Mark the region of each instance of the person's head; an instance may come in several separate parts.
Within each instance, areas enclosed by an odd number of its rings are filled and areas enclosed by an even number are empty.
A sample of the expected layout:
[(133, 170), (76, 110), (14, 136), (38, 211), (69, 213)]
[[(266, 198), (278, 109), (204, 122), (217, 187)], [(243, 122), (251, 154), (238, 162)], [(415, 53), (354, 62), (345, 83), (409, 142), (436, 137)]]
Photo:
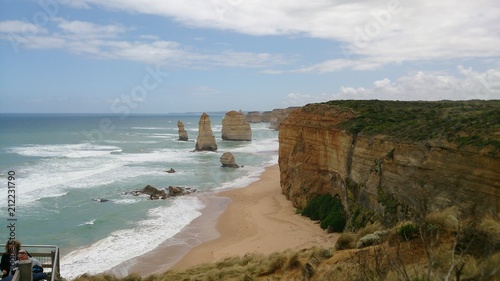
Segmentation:
[(21, 247), (21, 243), (17, 240), (11, 240), (9, 239), (6, 244), (5, 247), (5, 252), (8, 253), (14, 252), (18, 251)]
[(27, 251), (23, 249), (20, 249), (17, 254), (18, 260), (27, 260), (29, 259), (29, 255)]

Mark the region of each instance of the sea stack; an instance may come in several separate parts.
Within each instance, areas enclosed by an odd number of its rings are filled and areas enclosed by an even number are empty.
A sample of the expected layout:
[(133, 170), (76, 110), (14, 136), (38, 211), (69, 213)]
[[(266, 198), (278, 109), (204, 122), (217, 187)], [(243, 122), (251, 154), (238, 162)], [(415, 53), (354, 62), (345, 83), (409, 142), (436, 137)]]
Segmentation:
[(203, 113), (200, 118), (198, 135), (195, 147), (195, 151), (216, 151), (217, 149), (217, 145), (211, 127), (209, 115), (205, 113)]
[(182, 141), (188, 141), (188, 135), (186, 130), (185, 130), (183, 122), (179, 120), (177, 123), (178, 129), (179, 139), (177, 140)]
[(232, 153), (228, 152), (224, 152), (220, 158), (220, 161), (222, 165), (222, 167), (239, 168), (239, 165), (236, 164), (235, 159)]
[(252, 133), (250, 125), (247, 120), (244, 114), (233, 110), (226, 113), (226, 114), (222, 121), (222, 140), (241, 141), (251, 141), (252, 137)]

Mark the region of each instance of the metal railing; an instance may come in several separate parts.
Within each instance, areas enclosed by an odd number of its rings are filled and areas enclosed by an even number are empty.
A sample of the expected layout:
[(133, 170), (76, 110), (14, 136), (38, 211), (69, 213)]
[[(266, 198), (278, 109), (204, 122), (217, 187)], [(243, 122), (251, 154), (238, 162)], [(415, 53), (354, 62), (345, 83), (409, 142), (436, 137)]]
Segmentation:
[(50, 277), (50, 281), (55, 281), (56, 279), (60, 279), (60, 262), (59, 249), (57, 246), (49, 245), (24, 245), (21, 247), (25, 249), (30, 253), (31, 257), (37, 259), (41, 263), (45, 273)]

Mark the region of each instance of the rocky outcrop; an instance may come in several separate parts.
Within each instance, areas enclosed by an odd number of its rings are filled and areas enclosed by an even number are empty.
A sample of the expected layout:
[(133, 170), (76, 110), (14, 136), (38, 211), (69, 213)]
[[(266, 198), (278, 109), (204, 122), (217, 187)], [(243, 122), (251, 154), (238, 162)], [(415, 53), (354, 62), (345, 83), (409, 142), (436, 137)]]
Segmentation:
[(239, 165), (237, 165), (234, 157), (232, 153), (228, 152), (224, 152), (220, 158), (220, 161), (222, 165), (222, 167), (239, 168)]
[(273, 109), (270, 115), (269, 120), (270, 124), (270, 128), (275, 130), (279, 130), (281, 122), (294, 110), (298, 108), (296, 107), (288, 107), (290, 108), (280, 109)]
[(199, 127), (197, 139), (195, 147), (195, 151), (216, 151), (217, 149), (217, 145), (211, 127), (210, 119), (208, 114), (204, 113), (200, 116)]
[[(346, 209), (350, 214), (358, 207), (368, 208), (381, 216), (385, 222), (392, 223), (404, 217), (415, 217), (424, 205), (430, 211), (456, 205), (466, 214), (471, 215), (490, 212), (496, 214), (500, 214), (500, 169), (500, 159), (491, 145), (480, 148), (459, 145), (436, 137), (423, 140), (405, 140), (402, 132), (395, 132), (391, 135), (374, 133), (362, 128), (365, 121), (357, 123), (349, 128), (344, 127), (348, 120), (369, 120), (363, 113), (348, 107), (331, 104), (312, 104), (291, 112), (281, 124), (279, 132), (279, 161), (282, 191), (293, 203), (296, 208), (304, 208), (308, 201), (321, 194), (339, 195)], [(437, 135), (444, 135), (449, 128), (441, 128), (434, 124), (430, 124), (436, 126), (435, 131)], [(493, 130), (487, 138), (498, 141), (498, 131)], [(426, 115), (425, 104), (415, 112)], [(457, 135), (466, 134), (463, 128)], [(445, 116), (438, 111), (437, 116)], [(392, 119), (387, 122), (399, 122)], [(375, 110), (380, 115), (384, 112)]]
[(246, 117), (248, 122), (251, 123), (258, 123), (262, 122), (262, 118), (260, 112), (256, 111), (251, 111), (247, 113)]
[(298, 107), (288, 107), (290, 108), (278, 109), (274, 109), (271, 111), (266, 111), (262, 113), (255, 111), (251, 111), (247, 113), (246, 118), (249, 123), (253, 123), (270, 122), (270, 128), (275, 130), (279, 130), (280, 122), (285, 119), (287, 115)]
[(239, 112), (233, 110), (226, 113), (226, 114), (222, 121), (222, 140), (243, 141), (251, 141), (252, 137), (252, 133), (250, 125), (247, 121), (245, 116), (243, 113)]
[(179, 138), (177, 139), (180, 141), (188, 141), (188, 135), (186, 130), (185, 130), (183, 122), (179, 120), (177, 123), (178, 129)]
[(148, 185), (143, 188), (139, 190), (135, 190), (128, 193), (126, 194), (130, 194), (135, 196), (144, 195), (149, 195), (149, 199), (154, 200), (161, 199), (165, 199), (169, 197), (184, 195), (186, 195), (192, 193), (196, 191), (195, 189), (176, 186), (170, 186), (166, 189), (159, 189), (154, 187), (150, 185)]
[(262, 122), (271, 122), (271, 120), (273, 116), (273, 115), (272, 111), (265, 111), (261, 114), (261, 118)]

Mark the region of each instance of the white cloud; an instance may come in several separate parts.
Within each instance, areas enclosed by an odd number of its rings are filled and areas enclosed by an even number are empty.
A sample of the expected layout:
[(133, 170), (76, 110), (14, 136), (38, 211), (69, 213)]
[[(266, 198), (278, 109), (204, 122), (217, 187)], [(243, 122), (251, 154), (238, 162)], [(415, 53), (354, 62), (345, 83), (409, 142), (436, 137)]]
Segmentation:
[(130, 60), (145, 63), (166, 64), (178, 67), (190, 67), (203, 68), (219, 66), (232, 67), (267, 67), (278, 64), (284, 64), (286, 60), (282, 56), (266, 53), (239, 52), (231, 50), (225, 50), (217, 53), (195, 50), (191, 47), (172, 41), (159, 40), (156, 36), (147, 35), (139, 36), (139, 40), (132, 41), (124, 38), (128, 29), (120, 25), (99, 25), (94, 23), (81, 21), (70, 21), (60, 18), (53, 18), (51, 22), (55, 24), (54, 31), (50, 32), (43, 28), (28, 23), (15, 21), (6, 21), (0, 22), (0, 37), (10, 42), (14, 48), (22, 47), (33, 49), (64, 49), (70, 52), (97, 58)]
[(74, 36), (81, 40), (92, 38), (113, 38), (117, 37), (127, 29), (120, 25), (98, 25), (90, 22), (78, 21), (68, 21), (64, 19), (60, 18), (55, 18), (54, 21), (57, 22), (58, 28), (68, 36)]
[(457, 76), (446, 74), (427, 73), (420, 71), (412, 75), (403, 76), (393, 82), (386, 78), (374, 82), (372, 88), (342, 86), (338, 92), (331, 94), (327, 94), (323, 93), (319, 95), (292, 93), (288, 95), (287, 105), (302, 105), (314, 102), (322, 102), (337, 99), (361, 99), (366, 100), (370, 99), (391, 100), (457, 100), (480, 99), (500, 99), (500, 70), (496, 69), (490, 69), (481, 73), (474, 71), (470, 68), (465, 68), (459, 65), (457, 68), (461, 76)]
[(79, 0), (80, 5), (96, 6), (168, 17), (188, 26), (229, 30), (244, 34), (302, 36), (332, 40), (343, 45), (338, 58), (297, 70), (299, 72), (326, 72), (347, 69), (363, 70), (376, 68), (386, 64), (410, 61), (418, 61), (499, 57), (500, 39), (500, 3), (496, 0), (463, 1), (445, 0), (440, 1), (410, 0), (376, 0), (342, 1), (318, 0), (314, 1), (262, 0), (247, 1), (239, 0), (194, 0), (190, 1), (178, 0), (109, 0), (105, 1), (89, 0)]
[(46, 29), (37, 25), (27, 22), (15, 20), (10, 20), (6, 21), (1, 21), (0, 24), (0, 33), (19, 34), (31, 35), (43, 33), (47, 33)]
[(330, 60), (326, 61), (316, 64), (291, 71), (292, 72), (304, 73), (309, 72), (318, 72), (322, 73), (327, 72), (332, 72), (346, 70), (350, 69), (357, 70), (371, 70), (381, 68), (383, 65), (383, 63), (369, 60), (368, 59), (358, 60), (338, 59)]

